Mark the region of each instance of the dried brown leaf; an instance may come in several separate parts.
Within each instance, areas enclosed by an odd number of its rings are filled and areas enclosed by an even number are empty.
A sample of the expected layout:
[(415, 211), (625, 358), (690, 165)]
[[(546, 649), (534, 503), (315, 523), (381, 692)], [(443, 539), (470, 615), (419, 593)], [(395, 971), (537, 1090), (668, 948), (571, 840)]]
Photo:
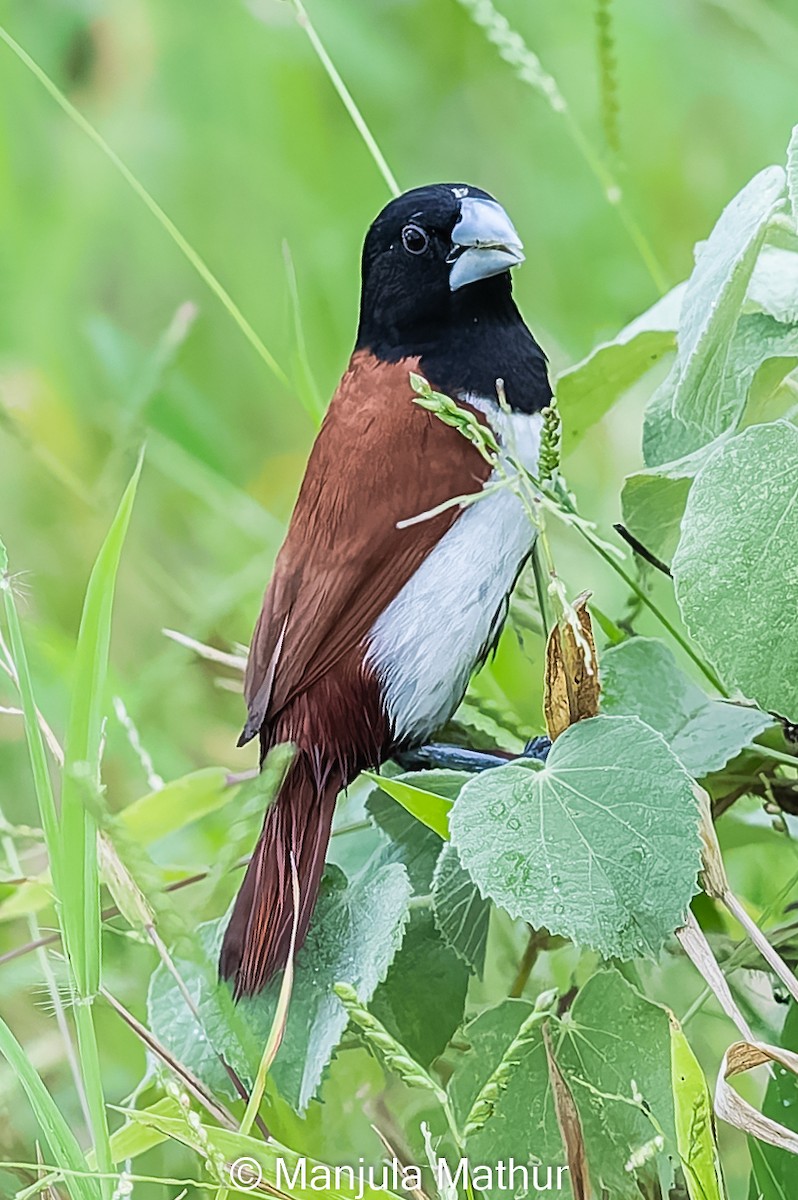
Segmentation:
[(685, 952), (711, 989), (723, 1010), (747, 1041), (754, 1042), (754, 1037), (749, 1025), (735, 1002), (725, 977), (700, 926), (693, 913), (689, 911), (687, 924), (675, 934)]
[(798, 1134), (763, 1114), (736, 1092), (728, 1081), (735, 1076), (764, 1065), (771, 1068), (775, 1064), (798, 1075), (798, 1056), (790, 1051), (755, 1041), (733, 1043), (724, 1056), (716, 1085), (715, 1100), (715, 1110), (718, 1116), (734, 1127), (773, 1146), (798, 1155)]
[(573, 1200), (589, 1200), (592, 1194), (589, 1176), (585, 1144), (579, 1113), (569, 1087), (554, 1057), (548, 1022), (543, 1027), (543, 1038), (547, 1060), (548, 1070), (557, 1119), (564, 1145), (569, 1173), (569, 1180), (573, 1194)]
[(600, 688), (591, 618), (586, 606), (591, 594), (586, 592), (575, 600), (572, 607), (580, 629), (579, 637), (568, 622), (558, 623), (552, 630), (547, 645), (544, 708), (547, 729), (552, 742), (571, 725), (582, 719), (596, 716), (599, 710), (599, 698)]
[(778, 977), (796, 1002), (798, 1002), (798, 979), (747, 912), (731, 889), (727, 878), (713, 821), (710, 797), (704, 789), (696, 785), (696, 794), (700, 805), (703, 868), (701, 880), (705, 893), (715, 899), (720, 900), (743, 928), (746, 934), (770, 968)]

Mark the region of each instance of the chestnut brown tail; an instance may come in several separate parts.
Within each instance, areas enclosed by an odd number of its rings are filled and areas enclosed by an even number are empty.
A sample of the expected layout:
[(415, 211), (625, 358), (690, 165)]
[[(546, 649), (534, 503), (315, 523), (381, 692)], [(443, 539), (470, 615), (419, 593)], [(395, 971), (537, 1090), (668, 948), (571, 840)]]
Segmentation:
[(223, 941), (219, 966), (221, 978), (233, 980), (234, 998), (257, 994), (277, 971), (285, 967), (289, 955), (294, 918), (293, 888), (290, 855), (293, 850), (298, 875), (299, 895), (296, 948), (301, 946), (305, 938), (322, 877), (337, 793), (342, 783), (338, 772), (320, 771), (301, 750), (291, 767), (278, 796), (267, 811), (263, 828), (240, 890)]

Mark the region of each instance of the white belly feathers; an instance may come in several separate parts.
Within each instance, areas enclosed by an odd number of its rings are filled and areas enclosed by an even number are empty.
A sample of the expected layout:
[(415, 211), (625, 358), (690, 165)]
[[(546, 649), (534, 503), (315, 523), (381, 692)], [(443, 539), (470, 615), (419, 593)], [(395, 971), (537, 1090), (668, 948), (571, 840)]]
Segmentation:
[[(467, 506), (434, 549), (373, 625), (366, 659), (380, 681), (395, 740), (425, 740), (448, 719), (464, 695), (471, 673), (495, 633), (520, 567), (534, 545), (535, 531), (519, 499), (508, 489), (502, 489)], [(495, 402), (470, 395), (462, 399), (486, 412), (500, 441), (531, 470), (536, 470), (542, 421), (540, 414), (504, 414)]]

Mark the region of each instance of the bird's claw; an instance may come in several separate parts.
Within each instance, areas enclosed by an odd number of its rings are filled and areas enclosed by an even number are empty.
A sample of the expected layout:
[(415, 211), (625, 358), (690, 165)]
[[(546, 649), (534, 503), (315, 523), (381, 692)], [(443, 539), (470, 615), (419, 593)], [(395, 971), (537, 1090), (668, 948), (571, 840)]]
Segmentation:
[(536, 736), (528, 741), (520, 755), (515, 755), (502, 751), (490, 752), (478, 751), (458, 746), (432, 743), (397, 753), (394, 757), (398, 765), (404, 770), (409, 772), (422, 770), (443, 769), (464, 771), (476, 773), (507, 764), (517, 758), (530, 758), (544, 763), (551, 747), (551, 740), (545, 736)]

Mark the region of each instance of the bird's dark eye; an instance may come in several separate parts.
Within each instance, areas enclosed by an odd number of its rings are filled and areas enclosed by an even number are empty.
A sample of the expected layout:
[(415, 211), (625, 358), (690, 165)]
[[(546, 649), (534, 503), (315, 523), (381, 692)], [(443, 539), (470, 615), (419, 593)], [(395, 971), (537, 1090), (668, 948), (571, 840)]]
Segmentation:
[(402, 243), (405, 250), (409, 253), (415, 255), (423, 254), (429, 244), (429, 238), (425, 231), (417, 225), (412, 223), (405, 226), (402, 231)]

